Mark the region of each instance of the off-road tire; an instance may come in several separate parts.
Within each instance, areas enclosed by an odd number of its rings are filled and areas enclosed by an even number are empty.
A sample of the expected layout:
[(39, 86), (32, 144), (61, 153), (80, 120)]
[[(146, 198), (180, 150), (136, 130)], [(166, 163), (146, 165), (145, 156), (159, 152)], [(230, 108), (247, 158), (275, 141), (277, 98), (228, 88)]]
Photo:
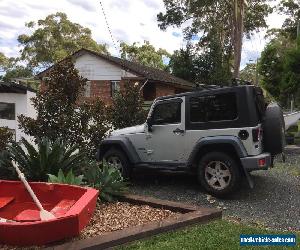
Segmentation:
[(124, 153), (124, 152), (118, 149), (112, 148), (111, 148), (104, 154), (103, 159), (105, 161), (109, 164), (110, 164), (110, 159), (118, 159), (120, 162), (122, 166), (121, 169), (119, 169), (124, 179), (129, 179), (131, 176), (131, 170), (130, 163), (127, 157)]
[[(219, 197), (223, 197), (236, 191), (240, 183), (241, 177), (242, 179), (241, 173), (241, 169), (239, 165), (235, 159), (227, 154), (220, 152), (210, 152), (201, 158), (198, 164), (197, 173), (198, 180), (207, 192), (214, 196)], [(224, 177), (223, 181), (228, 180), (227, 186), (221, 189), (221, 184), (219, 189), (215, 188), (211, 185), (209, 183), (207, 179), (209, 179), (209, 174), (205, 170), (212, 167), (215, 162), (220, 162), (221, 168), (223, 168), (222, 173), (224, 173), (224, 171), (227, 167), (226, 173), (230, 173), (230, 178), (226, 178)], [(215, 186), (217, 186), (218, 181), (216, 181)], [(216, 176), (212, 181), (216, 180)], [(218, 176), (218, 178), (223, 178), (219, 176)], [(224, 176), (227, 174), (223, 175)]]
[(280, 107), (276, 104), (270, 104), (267, 108), (265, 114), (265, 116), (263, 122), (263, 137), (264, 151), (271, 153), (272, 157), (283, 152), (285, 144), (285, 125), (283, 115), (283, 113)]

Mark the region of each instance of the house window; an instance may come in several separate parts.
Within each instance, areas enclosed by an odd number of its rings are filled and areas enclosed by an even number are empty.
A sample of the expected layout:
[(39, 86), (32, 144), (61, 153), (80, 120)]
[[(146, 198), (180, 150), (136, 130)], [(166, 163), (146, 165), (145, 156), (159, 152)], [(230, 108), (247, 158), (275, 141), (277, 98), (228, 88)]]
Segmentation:
[(0, 102), (0, 119), (15, 120), (15, 104), (13, 103), (8, 103)]
[(120, 91), (120, 81), (111, 81), (111, 97), (113, 97), (116, 93)]
[(89, 81), (87, 81), (84, 87), (84, 96), (87, 97), (91, 97), (91, 82)]
[(224, 94), (206, 96), (194, 97), (190, 99), (190, 122), (200, 122), (221, 121), (232, 120), (236, 119), (238, 115), (236, 101), (236, 97), (234, 93), (228, 93)]

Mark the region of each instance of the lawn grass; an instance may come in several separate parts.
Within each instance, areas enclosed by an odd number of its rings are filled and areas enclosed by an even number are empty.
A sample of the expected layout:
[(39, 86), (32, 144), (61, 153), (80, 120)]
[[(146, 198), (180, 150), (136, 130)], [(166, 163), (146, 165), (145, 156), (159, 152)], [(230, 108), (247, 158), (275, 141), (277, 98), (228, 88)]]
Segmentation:
[(180, 249), (223, 249), (221, 250), (243, 249), (300, 249), (300, 232), (297, 233), (297, 247), (243, 247), (239, 246), (239, 238), (240, 234), (291, 234), (291, 232), (277, 231), (253, 227), (224, 220), (218, 220), (208, 224), (189, 227), (183, 230), (161, 234), (148, 239), (135, 242), (129, 245), (120, 247), (119, 249), (126, 250), (132, 250), (136, 249), (145, 250), (149, 249), (153, 250)]

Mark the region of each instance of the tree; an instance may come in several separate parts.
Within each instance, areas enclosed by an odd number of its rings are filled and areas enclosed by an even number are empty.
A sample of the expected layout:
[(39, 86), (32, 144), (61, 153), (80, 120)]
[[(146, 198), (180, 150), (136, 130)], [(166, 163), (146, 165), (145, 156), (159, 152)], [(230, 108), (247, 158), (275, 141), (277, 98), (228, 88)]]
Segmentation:
[[(249, 36), (258, 29), (267, 27), (266, 21), (266, 17), (273, 9), (267, 4), (270, 0), (248, 0), (248, 5), (245, 12), (242, 25), (237, 26), (237, 18), (241, 19), (241, 16), (236, 13), (237, 7), (241, 13), (244, 5), (244, 0), (225, 1), (221, 0), (196, 0), (192, 1), (188, 0), (180, 1), (164, 0), (166, 11), (165, 13), (160, 12), (157, 16), (159, 23), (159, 27), (163, 30), (172, 25), (180, 27), (180, 26), (188, 21), (192, 24), (183, 30), (187, 39), (191, 39), (195, 34), (200, 36), (199, 44), (200, 50), (212, 42), (217, 42), (222, 52), (226, 57), (231, 58), (233, 53), (240, 57), (241, 48), (241, 44), (238, 46), (234, 46), (238, 38), (236, 30), (238, 27), (245, 35)], [(242, 42), (240, 38), (240, 43)]]
[(123, 41), (120, 45), (121, 49), (120, 48), (121, 58), (140, 63), (147, 66), (156, 68), (161, 69), (165, 69), (166, 67), (163, 61), (164, 57), (170, 57), (170, 55), (166, 50), (159, 48), (161, 49), (156, 50), (154, 46), (149, 43), (149, 41), (144, 41), (144, 44), (140, 45), (136, 42), (131, 45), (127, 44)]
[(257, 67), (256, 63), (248, 63), (245, 67), (245, 68), (240, 71), (240, 78), (243, 80), (248, 81), (254, 84), (256, 82), (257, 72)]
[(270, 41), (263, 50), (259, 64), (259, 72), (262, 78), (261, 77), (262, 86), (278, 101), (283, 105), (288, 105), (288, 101), (292, 99), (296, 99), (297, 103), (295, 104), (300, 105), (300, 63), (300, 46), (297, 47), (295, 41), (291, 41), (290, 38), (282, 34), (278, 34), (280, 35)]
[(28, 77), (32, 77), (33, 75), (33, 73), (31, 69), (23, 66), (17, 65), (12, 68), (7, 69), (5, 74), (2, 79), (4, 80), (2, 81), (8, 81), (8, 82), (15, 78)]
[(86, 149), (93, 157), (99, 142), (104, 136), (106, 132), (109, 128), (105, 112), (104, 105), (99, 99), (90, 103), (80, 103), (79, 99), (83, 92), (87, 79), (81, 78), (71, 59), (69, 58), (57, 64), (47, 73), (43, 89), (39, 92), (36, 97), (32, 99), (33, 105), (37, 112), (37, 118), (35, 119), (22, 115), (18, 117), (20, 124), (25, 133), (38, 139), (46, 137), (53, 141), (59, 138), (62, 139), (70, 145), (77, 145), (82, 149)]
[(278, 7), (279, 11), (279, 13), (287, 16), (282, 26), (281, 33), (283, 33), (291, 39), (294, 40), (296, 39), (297, 35), (300, 31), (298, 30), (300, 27), (299, 28), (300, 22), (300, 2), (297, 0), (282, 0), (279, 5)]
[(0, 72), (3, 71), (4, 71), (4, 69), (7, 64), (8, 59), (7, 58), (1, 51), (0, 54)]
[(55, 14), (48, 15), (45, 19), (38, 20), (37, 23), (32, 21), (25, 24), (27, 28), (34, 29), (33, 33), (30, 35), (23, 34), (18, 36), (18, 40), (21, 46), (23, 47), (21, 51), (21, 60), (27, 61), (29, 67), (38, 67), (36, 66), (48, 67), (52, 64), (57, 62), (69, 55), (82, 48), (90, 49), (94, 51), (108, 53), (106, 44), (99, 44), (91, 38), (91, 30), (69, 20), (68, 19), (66, 13), (58, 12)]
[(225, 55), (223, 55), (218, 43), (212, 41), (207, 47), (203, 48), (201, 52), (198, 51), (197, 46), (193, 46), (188, 42), (186, 49), (180, 49), (179, 51), (175, 51), (170, 60), (169, 66), (173, 75), (183, 78), (183, 79), (201, 84), (211, 84), (226, 85), (229, 83), (231, 76), (230, 68), (228, 62), (229, 58)]
[(195, 82), (196, 80), (196, 74), (195, 70), (196, 70), (194, 62), (195, 55), (194, 54), (193, 47), (190, 43), (188, 44), (187, 44), (186, 48), (182, 48), (179, 50), (173, 51), (175, 52), (171, 55), (170, 60), (168, 67), (169, 67), (172, 74), (178, 77), (186, 80), (191, 82)]
[(112, 105), (109, 109), (109, 114), (110, 120), (115, 129), (118, 129), (132, 126), (144, 123), (146, 119), (146, 112), (143, 108), (143, 100), (139, 91), (139, 86), (133, 85), (128, 82), (124, 84), (124, 89), (122, 90), (114, 96)]

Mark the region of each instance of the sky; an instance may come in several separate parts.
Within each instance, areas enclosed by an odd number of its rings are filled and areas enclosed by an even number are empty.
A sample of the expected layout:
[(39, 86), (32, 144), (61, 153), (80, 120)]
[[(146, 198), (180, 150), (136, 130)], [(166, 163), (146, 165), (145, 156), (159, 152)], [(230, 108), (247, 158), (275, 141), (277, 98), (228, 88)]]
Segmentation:
[[(14, 0), (0, 0), (0, 52), (2, 52), (7, 56), (18, 56), (20, 49), (17, 40), (18, 35), (25, 33), (29, 35), (31, 31), (24, 26), (26, 22), (44, 19), (47, 15), (59, 12), (65, 12), (70, 20), (79, 24), (92, 30), (92, 37), (99, 43), (104, 43), (108, 44), (111, 54), (117, 56), (119, 52), (115, 48), (106, 24), (99, 0)], [(116, 46), (122, 41), (129, 43), (138, 42), (142, 43), (146, 39), (157, 48), (162, 48), (171, 53), (185, 45), (182, 32), (180, 28), (170, 27), (165, 31), (161, 31), (158, 27), (156, 16), (159, 12), (164, 11), (164, 5), (162, 0), (101, 0)], [(256, 60), (263, 48), (266, 42), (264, 38), (265, 30), (253, 36), (250, 40), (244, 40), (242, 55), (242, 67), (250, 60)], [(272, 14), (268, 19), (268, 24), (270, 28), (279, 28), (285, 18), (277, 14)]]

